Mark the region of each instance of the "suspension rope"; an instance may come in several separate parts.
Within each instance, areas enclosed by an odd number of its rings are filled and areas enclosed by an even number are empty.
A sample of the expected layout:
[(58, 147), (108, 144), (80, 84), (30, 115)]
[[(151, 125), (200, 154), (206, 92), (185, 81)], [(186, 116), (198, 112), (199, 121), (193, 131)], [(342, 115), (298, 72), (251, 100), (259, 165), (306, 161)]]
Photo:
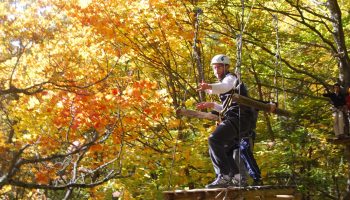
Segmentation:
[[(195, 17), (194, 30), (193, 47), (192, 45), (193, 52), (193, 56), (195, 60), (195, 64), (196, 64), (199, 75), (201, 81), (204, 81), (204, 77), (203, 68), (200, 56), (200, 51), (198, 45), (199, 39), (198, 41), (199, 23), (199, 16), (203, 13), (202, 9), (198, 8), (195, 8), (194, 11)], [(168, 179), (168, 190), (171, 190), (172, 184), (172, 180), (173, 170), (175, 163), (177, 149), (179, 136), (181, 132), (181, 127), (183, 122), (180, 118), (180, 123), (178, 127), (178, 132), (175, 139), (175, 142), (172, 153), (172, 159), (170, 171)], [(185, 90), (185, 93), (182, 102), (182, 107), (186, 107), (185, 101), (187, 97), (187, 90)], [(199, 98), (202, 102), (205, 98), (204, 93), (200, 92), (199, 93)], [(192, 67), (193, 68), (189, 69), (188, 78), (192, 76), (190, 76), (192, 70), (191, 69), (195, 69)]]
[(180, 120), (180, 123), (178, 127), (178, 132), (175, 139), (175, 143), (173, 149), (172, 155), (172, 159), (170, 171), (168, 181), (168, 190), (172, 190), (174, 188), (170, 188), (172, 187), (172, 180), (173, 170), (175, 163), (177, 149), (178, 141), (179, 136), (181, 132), (182, 120)]
[(247, 21), (243, 30), (244, 32), (246, 28), (249, 23), (249, 20), (253, 9), (255, 4), (255, 0), (253, 0), (251, 8), (248, 14)]
[(242, 9), (241, 13), (241, 17), (240, 32), (236, 37), (237, 50), (236, 57), (237, 57), (236, 62), (236, 67), (235, 72), (239, 79), (240, 80), (241, 73), (242, 57), (242, 49), (243, 39), (243, 35), (247, 28), (251, 15), (253, 9), (255, 4), (255, 0), (253, 0), (253, 2), (249, 12), (248, 15), (246, 22), (245, 23), (244, 16), (245, 8), (245, 4), (244, 0), (241, 0)]
[[(280, 45), (279, 42), (279, 27), (278, 29), (279, 24), (277, 23), (279, 23), (277, 15), (272, 15), (273, 17), (273, 21), (276, 34), (276, 46), (275, 61), (275, 65), (274, 80), (274, 84), (276, 87), (277, 83), (277, 76), (280, 75), (281, 77), (282, 86), (284, 98), (283, 103), (283, 107), (285, 110), (286, 102), (286, 94), (284, 82), (284, 78), (283, 71), (281, 63)], [(276, 89), (276, 98), (275, 100), (278, 104), (279, 100), (279, 92), (277, 86)], [(279, 71), (279, 75), (278, 73)]]
[[(242, 84), (241, 77), (242, 54), (242, 49), (243, 43), (242, 45), (243, 40), (243, 36), (245, 24), (244, 19), (245, 4), (244, 0), (241, 0), (242, 9), (241, 11), (241, 15), (240, 34), (238, 35), (237, 42), (237, 48), (236, 73), (238, 80), (238, 93), (241, 94), (240, 85)], [(239, 147), (238, 154), (238, 161), (239, 167), (238, 165), (239, 179), (239, 185), (241, 185), (242, 177), (241, 177), (244, 172), (241, 172), (242, 159), (241, 158), (241, 153), (240, 149), (241, 149), (240, 145), (242, 137), (241, 132), (241, 110), (239, 105), (238, 114), (239, 118), (238, 119), (239, 121), (238, 126), (239, 134), (238, 149)], [(232, 94), (231, 97), (232, 99)]]
[[(195, 19), (194, 30), (195, 28), (194, 34), (192, 50), (193, 48), (193, 55), (196, 61), (197, 71), (198, 69), (199, 77), (200, 81), (203, 82), (204, 80), (204, 75), (203, 68), (200, 56), (200, 52), (198, 44), (199, 42), (198, 38), (199, 26), (199, 18), (202, 13), (203, 13), (202, 9), (198, 8), (195, 8), (194, 13), (195, 11)], [(205, 93), (200, 91), (199, 92), (199, 100), (202, 101), (205, 99)]]
[(242, 53), (242, 44), (244, 28), (244, 13), (245, 7), (244, 0), (241, 0), (242, 9), (241, 12), (240, 30), (240, 32), (236, 37), (237, 48), (236, 57), (236, 67), (235, 72), (239, 79), (240, 81), (240, 76), (242, 61), (242, 57), (241, 59)]
[[(240, 87), (242, 83), (241, 75), (242, 57), (243, 39), (243, 35), (248, 24), (255, 2), (255, 0), (253, 1), (252, 5), (248, 14), (247, 20), (245, 23), (245, 16), (244, 18), (245, 12), (245, 1), (241, 0), (241, 7), (242, 5), (241, 14), (240, 32), (237, 36), (236, 39), (237, 46), (236, 61), (236, 65), (235, 74), (237, 75), (238, 83), (236, 87), (236, 85), (234, 86), (238, 89), (238, 93), (241, 94), (241, 87)], [(242, 182), (241, 175), (242, 174), (241, 169), (242, 162), (241, 155), (241, 151), (239, 150), (238, 153), (238, 164), (239, 164), (238, 168), (240, 176), (239, 177), (239, 185), (241, 185), (241, 180)], [(241, 120), (239, 116), (239, 149), (240, 149), (240, 145), (242, 137), (241, 132)], [(241, 115), (241, 110), (239, 106), (239, 115), (240, 117)], [(231, 94), (231, 99), (233, 95), (234, 94)]]
[[(181, 132), (182, 128), (181, 129), (183, 122), (182, 118), (180, 118), (180, 122), (178, 127), (178, 131), (175, 139), (175, 143), (173, 147), (172, 154), (172, 158), (169, 175), (168, 180), (168, 190), (172, 190), (174, 188), (170, 188), (172, 187), (172, 180), (173, 170), (175, 163), (176, 155), (178, 144), (179, 136)], [(181, 103), (181, 107), (186, 108), (185, 99), (186, 101), (187, 97), (188, 90), (186, 89), (184, 93), (184, 95)], [(187, 81), (190, 78), (192, 73), (191, 73), (193, 68), (189, 68), (188, 70)]]

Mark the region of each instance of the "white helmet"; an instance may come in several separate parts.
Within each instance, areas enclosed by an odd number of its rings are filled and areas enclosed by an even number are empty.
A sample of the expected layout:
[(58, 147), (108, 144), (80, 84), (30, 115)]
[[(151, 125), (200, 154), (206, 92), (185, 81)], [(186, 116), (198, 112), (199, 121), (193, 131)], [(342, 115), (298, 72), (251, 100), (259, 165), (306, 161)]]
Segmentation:
[(228, 65), (230, 64), (230, 60), (229, 57), (223, 54), (218, 54), (220, 55), (216, 55), (212, 58), (211, 63), (211, 65), (218, 63), (219, 63), (223, 64)]

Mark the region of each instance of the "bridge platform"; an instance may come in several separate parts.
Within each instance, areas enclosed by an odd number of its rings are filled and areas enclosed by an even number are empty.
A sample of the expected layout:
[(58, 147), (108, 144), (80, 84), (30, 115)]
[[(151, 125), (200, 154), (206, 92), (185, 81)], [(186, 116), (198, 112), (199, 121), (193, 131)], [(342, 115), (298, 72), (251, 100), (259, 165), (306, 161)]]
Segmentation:
[(237, 187), (220, 188), (210, 189), (199, 189), (183, 190), (167, 191), (163, 192), (165, 200), (251, 200), (255, 199), (274, 200), (301, 200), (301, 195), (296, 192), (296, 187), (292, 186), (275, 186), (267, 185), (265, 186), (259, 186)]

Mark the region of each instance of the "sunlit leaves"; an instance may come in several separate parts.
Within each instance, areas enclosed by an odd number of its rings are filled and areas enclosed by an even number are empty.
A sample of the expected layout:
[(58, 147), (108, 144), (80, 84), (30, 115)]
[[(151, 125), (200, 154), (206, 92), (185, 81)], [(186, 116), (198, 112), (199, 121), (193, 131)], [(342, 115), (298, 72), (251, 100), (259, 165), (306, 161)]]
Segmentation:
[[(213, 177), (212, 169), (207, 153), (207, 137), (215, 127), (215, 123), (196, 119), (175, 118), (173, 109), (182, 106), (193, 110), (198, 100), (198, 93), (194, 90), (199, 81), (192, 50), (194, 31), (194, 9), (200, 7), (204, 11), (200, 18), (198, 43), (205, 72), (205, 81), (212, 82), (216, 81), (209, 63), (211, 56), (218, 53), (226, 53), (235, 61), (237, 43), (236, 39), (241, 27), (242, 1), (175, 1), (171, 0), (153, 1), (103, 1), (78, 0), (74, 1), (17, 1), (13, 3), (0, 3), (0, 35), (4, 38), (0, 42), (1, 121), (0, 138), (1, 175), (11, 170), (7, 163), (24, 163), (12, 178), (25, 183), (56, 186), (71, 182), (78, 183), (94, 183), (113, 170), (133, 177), (109, 182), (107, 186), (137, 198), (160, 197), (161, 190), (171, 188), (201, 187)], [(242, 79), (249, 87), (251, 96), (268, 100), (276, 100), (278, 96), (280, 105), (285, 104), (296, 116), (296, 120), (291, 122), (269, 115), (260, 115), (256, 150), (258, 161), (265, 177), (274, 172), (296, 172), (308, 182), (321, 181), (315, 176), (331, 176), (330, 169), (336, 169), (342, 173), (345, 168), (343, 163), (335, 167), (341, 156), (340, 150), (328, 145), (326, 139), (331, 132), (331, 122), (329, 113), (321, 100), (316, 99), (324, 89), (323, 84), (329, 82), (338, 73), (337, 60), (331, 54), (332, 37), (325, 6), (317, 1), (291, 1), (275, 2), (267, 1), (245, 1), (245, 30), (243, 34)], [(272, 130), (276, 132), (275, 146), (268, 146), (270, 136), (266, 129), (266, 120), (272, 121)], [(97, 187), (84, 193), (92, 198), (102, 198), (104, 187)], [(341, 1), (345, 22), (350, 20), (347, 11), (348, 1)], [(278, 67), (276, 57), (278, 49), (283, 62)], [(322, 156), (330, 152), (332, 159), (328, 160)], [(280, 21), (276, 27), (273, 15)], [(2, 191), (10, 191), (6, 185)], [(308, 165), (315, 168), (307, 171)], [(302, 24), (304, 19), (310, 26)], [(343, 26), (348, 29), (348, 22)], [(313, 173), (309, 178), (306, 173)]]
[[(153, 140), (163, 135), (164, 118), (172, 112), (167, 105), (169, 101), (167, 96), (157, 91), (158, 87), (157, 83), (147, 80), (138, 81), (129, 73), (124, 61), (118, 63), (123, 50), (117, 43), (111, 43), (107, 39), (115, 36), (112, 28), (105, 23), (94, 30), (72, 18), (68, 19), (69, 13), (69, 5), (62, 5), (64, 9), (59, 11), (58, 4), (42, 9), (40, 14), (34, 14), (38, 8), (33, 3), (29, 9), (20, 11), (11, 18), (14, 22), (3, 27), (2, 31), (10, 39), (0, 48), (8, 50), (7, 54), (3, 54), (1, 65), (1, 75), (2, 89), (23, 89), (24, 93), (9, 101), (2, 118), (8, 120), (8, 133), (3, 133), (1, 140), (1, 153), (2, 157), (1, 164), (2, 173), (10, 173), (11, 168), (5, 166), (5, 162), (16, 162), (16, 156), (22, 147), (25, 151), (18, 155), (28, 163), (24, 164), (17, 162), (23, 171), (10, 176), (23, 184), (52, 185), (59, 185), (70, 181), (82, 184), (89, 184), (99, 180), (108, 173), (100, 173), (119, 157), (119, 163), (124, 159), (120, 156), (122, 151), (129, 153), (133, 151), (121, 149), (123, 144), (150, 137), (149, 128), (160, 135), (152, 136)], [(23, 16), (30, 13), (30, 10), (35, 20)], [(84, 5), (82, 9), (88, 9), (90, 5)], [(102, 31), (100, 35), (96, 35), (96, 30)], [(78, 179), (74, 174), (81, 174)], [(29, 28), (25, 30), (19, 26)], [(118, 168), (117, 162), (113, 166)], [(92, 181), (85, 182), (87, 178)], [(14, 143), (7, 144), (10, 140)], [(122, 174), (125, 169), (120, 169)], [(94, 173), (99, 174), (95, 178)]]

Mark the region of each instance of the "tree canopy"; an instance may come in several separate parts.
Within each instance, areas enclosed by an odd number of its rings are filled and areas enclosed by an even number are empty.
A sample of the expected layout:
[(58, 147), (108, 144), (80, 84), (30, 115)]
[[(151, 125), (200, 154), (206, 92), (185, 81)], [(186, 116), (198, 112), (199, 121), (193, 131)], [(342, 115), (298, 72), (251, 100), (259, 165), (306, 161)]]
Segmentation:
[(211, 121), (176, 116), (177, 108), (195, 109), (195, 104), (204, 99), (216, 101), (216, 96), (203, 96), (196, 91), (199, 81), (216, 82), (209, 61), (214, 55), (224, 53), (232, 59), (230, 71), (237, 71), (248, 87), (250, 96), (256, 99), (278, 102), (279, 107), (290, 111), (294, 114), (288, 119), (260, 111), (257, 130), (258, 134), (254, 151), (266, 184), (294, 184), (306, 199), (338, 199), (344, 196), (348, 174), (348, 167), (342, 146), (336, 146), (326, 142), (328, 138), (333, 136), (330, 103), (321, 95), (336, 82), (340, 82), (344, 90), (350, 86), (350, 64), (348, 52), (350, 25), (350, 2), (333, 0), (248, 0), (240, 1), (166, 0), (130, 1), (77, 0), (71, 1), (46, 0), (42, 1), (20, 0), (0, 2), (0, 33), (2, 37), (0, 44), (0, 196), (6, 199), (31, 199), (35, 198), (68, 199), (111, 199), (113, 194), (124, 199), (163, 199), (162, 190), (200, 188), (213, 178), (214, 174), (207, 152), (207, 137), (216, 125)]

